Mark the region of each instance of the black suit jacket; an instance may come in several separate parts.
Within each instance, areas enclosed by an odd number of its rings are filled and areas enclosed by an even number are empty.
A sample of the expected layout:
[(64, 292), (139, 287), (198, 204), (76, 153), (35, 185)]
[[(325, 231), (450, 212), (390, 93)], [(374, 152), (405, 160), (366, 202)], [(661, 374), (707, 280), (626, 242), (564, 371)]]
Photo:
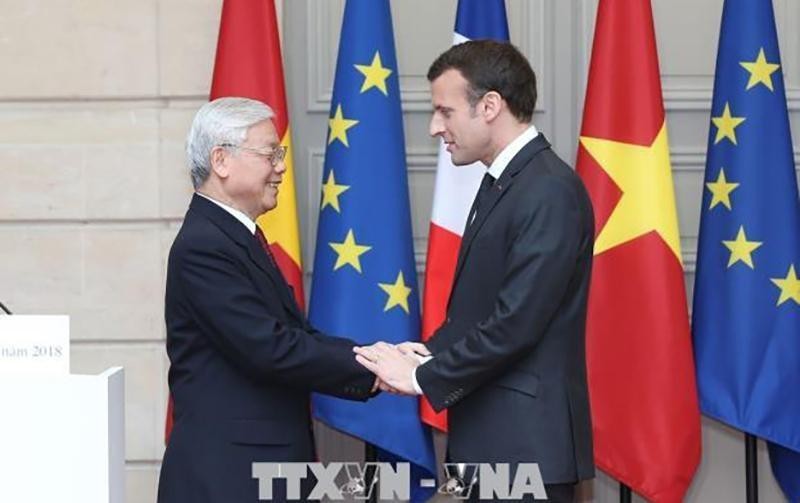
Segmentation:
[(594, 475), (585, 357), (585, 323), (593, 248), (594, 222), (591, 204), (583, 184), (572, 169), (557, 157), (541, 134), (528, 143), (508, 164), (463, 237), (446, 319), (427, 345), (435, 358), (417, 369), (417, 380), (435, 410), (449, 408), (449, 459), (453, 462), (537, 462), (545, 483), (571, 483)]
[(159, 485), (158, 503), (243, 502), (257, 501), (258, 481), (250, 476), (252, 461), (314, 461), (314, 452), (309, 410), (311, 390), (360, 401), (369, 396), (374, 377), (355, 361), (352, 341), (326, 336), (311, 327), (293, 299), (291, 290), (255, 238), (242, 223), (214, 203), (195, 195), (170, 252), (166, 288), (167, 351), (170, 359), (169, 383), (174, 403), (174, 427), (164, 456)]

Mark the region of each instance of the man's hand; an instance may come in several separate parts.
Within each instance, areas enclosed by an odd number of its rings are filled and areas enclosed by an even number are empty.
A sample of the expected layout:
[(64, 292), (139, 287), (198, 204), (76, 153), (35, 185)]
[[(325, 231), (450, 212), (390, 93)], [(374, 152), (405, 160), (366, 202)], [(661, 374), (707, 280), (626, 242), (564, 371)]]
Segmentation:
[(383, 391), (385, 391), (382, 387), (383, 384), (377, 376), (376, 376), (370, 391), (371, 394), (375, 394), (379, 389)]
[(416, 342), (403, 342), (394, 346), (401, 352), (409, 356), (412, 356), (416, 355), (422, 357), (426, 357), (431, 356), (431, 354), (427, 347), (424, 344)]
[(358, 362), (372, 372), (380, 379), (383, 390), (406, 395), (416, 395), (411, 379), (412, 372), (419, 364), (417, 357), (407, 355), (392, 345), (384, 342), (379, 342), (371, 346), (357, 347), (353, 349), (356, 354), (356, 358)]

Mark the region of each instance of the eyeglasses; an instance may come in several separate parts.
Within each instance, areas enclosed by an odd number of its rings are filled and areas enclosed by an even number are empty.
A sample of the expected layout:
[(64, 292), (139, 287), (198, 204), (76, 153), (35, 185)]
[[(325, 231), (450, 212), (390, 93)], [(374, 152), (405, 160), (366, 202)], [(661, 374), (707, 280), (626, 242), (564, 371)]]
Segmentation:
[(249, 147), (241, 146), (228, 143), (218, 144), (219, 147), (230, 148), (248, 151), (266, 158), (270, 163), (274, 167), (284, 160), (288, 150), (287, 146), (279, 145), (269, 150)]

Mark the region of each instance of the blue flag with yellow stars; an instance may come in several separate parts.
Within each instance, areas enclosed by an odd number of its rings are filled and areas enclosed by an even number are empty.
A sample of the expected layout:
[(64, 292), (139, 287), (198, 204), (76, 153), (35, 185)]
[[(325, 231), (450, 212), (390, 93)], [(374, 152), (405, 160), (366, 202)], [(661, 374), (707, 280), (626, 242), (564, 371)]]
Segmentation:
[(800, 299), (800, 208), (780, 55), (771, 0), (725, 0), (719, 42), (703, 195), (693, 313), (693, 334), (701, 410), (706, 415), (768, 441), (773, 472), (790, 502), (800, 500)]
[[(389, 0), (348, 0), (345, 6), (330, 113), (309, 315), (314, 326), (330, 334), (351, 338), (365, 345), (381, 340), (393, 343), (420, 340), (419, 295), (413, 245), (400, 93)], [(412, 462), (412, 475), (435, 480), (435, 462), (430, 430), (419, 420), (418, 399), (382, 393), (365, 404), (315, 394), (313, 407), (316, 416), (330, 426), (360, 438), (376, 447), (381, 459)], [(431, 495), (431, 489), (419, 489), (419, 481), (412, 480), (412, 499), (424, 499)]]

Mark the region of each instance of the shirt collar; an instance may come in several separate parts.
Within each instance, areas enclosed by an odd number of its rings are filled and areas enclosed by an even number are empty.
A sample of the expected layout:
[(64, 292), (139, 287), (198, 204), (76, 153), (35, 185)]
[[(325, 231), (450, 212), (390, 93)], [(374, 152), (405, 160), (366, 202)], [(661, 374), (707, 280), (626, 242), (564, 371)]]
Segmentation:
[(522, 149), (526, 145), (532, 140), (537, 137), (539, 133), (535, 126), (532, 123), (528, 129), (527, 129), (504, 148), (497, 156), (488, 169), (488, 173), (496, 180), (498, 180), (510, 162)]
[(254, 235), (256, 230), (256, 223), (249, 218), (246, 214), (241, 211), (216, 200), (204, 194), (197, 192), (198, 195), (212, 202), (230, 214), (243, 224), (248, 229), (250, 233)]

